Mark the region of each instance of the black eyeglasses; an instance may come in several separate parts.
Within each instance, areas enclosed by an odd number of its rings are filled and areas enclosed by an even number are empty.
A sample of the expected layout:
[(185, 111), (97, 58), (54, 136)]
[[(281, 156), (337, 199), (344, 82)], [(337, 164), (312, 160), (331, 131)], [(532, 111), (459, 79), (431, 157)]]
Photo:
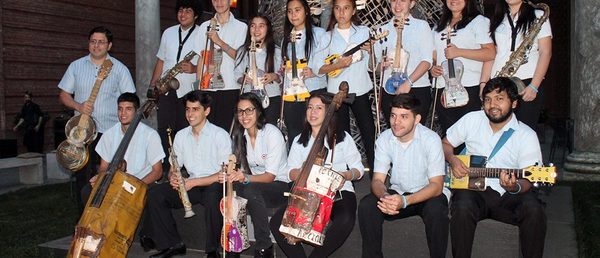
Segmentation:
[(244, 114), (248, 116), (253, 115), (256, 109), (257, 108), (251, 107), (250, 108), (244, 109), (238, 109), (237, 108), (236, 113), (238, 116), (242, 116)]

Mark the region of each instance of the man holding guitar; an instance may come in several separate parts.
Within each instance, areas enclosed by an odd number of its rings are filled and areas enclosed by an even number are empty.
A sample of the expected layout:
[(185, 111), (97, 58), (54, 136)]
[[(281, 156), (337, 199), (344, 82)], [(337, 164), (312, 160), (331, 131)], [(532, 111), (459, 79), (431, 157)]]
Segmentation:
[[(72, 62), (69, 66), (58, 85), (60, 90), (59, 97), (60, 102), (67, 107), (76, 111), (76, 115), (81, 113), (93, 117), (98, 133), (94, 141), (88, 147), (93, 150), (104, 132), (118, 122), (117, 112), (114, 108), (117, 104), (117, 98), (124, 92), (136, 92), (132, 77), (127, 67), (108, 53), (112, 46), (113, 33), (105, 27), (100, 26), (92, 29), (89, 34), (88, 49), (90, 54)], [(76, 190), (79, 212), (83, 212), (84, 205), (81, 201), (80, 191), (96, 173), (96, 166), (99, 161), (98, 154), (94, 151), (90, 151), (90, 162), (75, 174), (76, 180)], [(100, 67), (107, 59), (111, 61), (113, 65), (111, 70), (107, 77), (103, 80), (96, 99), (94, 103), (87, 101), (91, 94)]]
[[(466, 147), (466, 154), (473, 155), (489, 156), (486, 167), (507, 169), (522, 168), (542, 162), (542, 154), (536, 133), (526, 125), (520, 122), (513, 113), (519, 97), (516, 85), (509, 78), (499, 77), (488, 81), (482, 91), (484, 110), (469, 112), (448, 129), (447, 135), (443, 140), (445, 159), (450, 164), (453, 177), (468, 179), (471, 164), (464, 164), (453, 152), (454, 148), (464, 143)], [(546, 230), (546, 216), (542, 205), (535, 194), (531, 190), (532, 184), (528, 180), (518, 179), (515, 174), (502, 170), (498, 178), (485, 178), (485, 187), (480, 191), (462, 190), (453, 190), (450, 227), (453, 257), (471, 257), (471, 253), (475, 230), (478, 221), (488, 218), (519, 226), (520, 244), (523, 257), (542, 257)]]

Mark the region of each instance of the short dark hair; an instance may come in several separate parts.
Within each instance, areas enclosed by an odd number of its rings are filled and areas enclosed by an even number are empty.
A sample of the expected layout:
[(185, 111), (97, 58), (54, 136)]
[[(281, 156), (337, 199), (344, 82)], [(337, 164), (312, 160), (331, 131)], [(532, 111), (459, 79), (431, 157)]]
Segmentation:
[(178, 0), (176, 1), (175, 12), (176, 16), (180, 8), (191, 8), (194, 12), (194, 17), (199, 17), (202, 11), (198, 0)]
[(520, 98), (518, 91), (517, 86), (509, 77), (495, 77), (497, 78), (490, 79), (485, 85), (482, 91), (482, 96), (484, 99), (486, 95), (496, 90), (499, 90), (499, 92), (506, 91), (509, 98), (512, 103)]
[(410, 110), (414, 115), (418, 115), (418, 110), (421, 105), (421, 103), (418, 98), (415, 97), (414, 94), (410, 93), (402, 93), (404, 94), (399, 94), (394, 97), (391, 103), (391, 108), (400, 108)]
[(113, 40), (113, 35), (111, 31), (105, 27), (103, 26), (99, 26), (94, 28), (89, 32), (88, 39), (95, 33), (102, 33), (106, 36), (109, 43), (111, 43)]
[(118, 97), (117, 102), (118, 103), (125, 102), (129, 102), (133, 103), (136, 110), (139, 108), (140, 104), (140, 100), (138, 96), (134, 93), (129, 92), (125, 92)]
[(29, 97), (29, 98), (33, 98), (33, 94), (29, 91), (25, 91), (24, 95), (30, 96)]
[(184, 105), (188, 102), (199, 102), (200, 104), (205, 110), (211, 107), (213, 99), (212, 98), (207, 92), (202, 91), (198, 90), (195, 90), (188, 93), (184, 96)]

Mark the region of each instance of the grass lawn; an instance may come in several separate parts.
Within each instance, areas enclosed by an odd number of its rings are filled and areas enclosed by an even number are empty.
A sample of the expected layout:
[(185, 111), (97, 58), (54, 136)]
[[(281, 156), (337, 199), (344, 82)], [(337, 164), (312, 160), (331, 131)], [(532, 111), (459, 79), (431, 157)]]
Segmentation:
[(39, 257), (37, 245), (52, 240), (72, 234), (75, 226), (77, 213), (75, 205), (70, 195), (70, 186), (68, 182), (63, 184), (49, 185), (26, 189), (6, 194), (0, 196), (0, 257), (6, 258), (13, 257)]
[(572, 189), (575, 220), (575, 227), (577, 238), (579, 253), (579, 257), (600, 257), (600, 190), (600, 182), (561, 182), (560, 185), (569, 185)]

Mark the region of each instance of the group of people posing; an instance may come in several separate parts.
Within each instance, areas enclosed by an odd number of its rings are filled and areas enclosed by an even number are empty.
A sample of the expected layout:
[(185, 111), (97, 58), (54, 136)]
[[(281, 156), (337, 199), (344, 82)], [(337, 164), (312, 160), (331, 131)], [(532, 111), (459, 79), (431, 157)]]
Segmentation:
[[(470, 257), (477, 221), (490, 218), (519, 226), (522, 253), (524, 257), (542, 257), (546, 227), (544, 210), (528, 181), (503, 171), (498, 179), (488, 178), (486, 191), (450, 190), (443, 186), (446, 173), (459, 177), (468, 176), (468, 167), (455, 156), (455, 149), (463, 145), (467, 155), (489, 156), (487, 166), (498, 168), (523, 168), (543, 161), (537, 135), (531, 128), (537, 123), (543, 91), (541, 87), (551, 57), (551, 34), (549, 22), (544, 22), (528, 54), (528, 61), (514, 74), (527, 85), (520, 93), (512, 79), (495, 76), (523, 40), (524, 35), (543, 12), (520, 0), (499, 1), (491, 21), (480, 13), (474, 0), (447, 0), (440, 21), (431, 29), (427, 22), (410, 15), (416, 0), (389, 0), (393, 19), (380, 28), (388, 33), (386, 41), (369, 41), (371, 29), (359, 24), (355, 0), (332, 0), (333, 11), (326, 30), (313, 24), (307, 0), (288, 0), (283, 42), (276, 42), (269, 17), (259, 15), (244, 23), (236, 19), (230, 11), (230, 0), (212, 0), (216, 16), (200, 25), (196, 24), (201, 12), (198, 1), (178, 0), (175, 9), (179, 24), (168, 28), (163, 33), (151, 82), (151, 88), (175, 65), (179, 66), (179, 88), (161, 96), (158, 103), (158, 131), (140, 123), (125, 155), (127, 171), (150, 185), (140, 236), (144, 248), (158, 250), (152, 257), (169, 257), (186, 252), (186, 247), (178, 233), (171, 209), (183, 207), (177, 191), (180, 180), (166, 159), (168, 144), (167, 127), (176, 132), (172, 147), (179, 165), (186, 168), (189, 177), (184, 182), (191, 204), (201, 204), (205, 209), (206, 257), (218, 257), (223, 220), (219, 208), (223, 182), (233, 182), (238, 195), (248, 199), (247, 207), (255, 229), (254, 257), (274, 257), (270, 233), (288, 257), (307, 257), (302, 245), (289, 245), (279, 230), (287, 202), (283, 195), (298, 176), (319, 131), (326, 130), (325, 147), (330, 150), (325, 162), (346, 179), (334, 203), (323, 246), (314, 247), (310, 257), (327, 257), (343, 245), (353, 228), (357, 215), (363, 240), (361, 257), (382, 257), (382, 226), (384, 222), (418, 215), (423, 219), (431, 257), (445, 257), (450, 231), (453, 257)], [(81, 209), (97, 173), (106, 170), (128, 126), (140, 105), (131, 76), (125, 66), (107, 53), (112, 46), (112, 33), (104, 27), (96, 27), (89, 33), (89, 55), (72, 63), (59, 84), (61, 102), (80, 113), (91, 115), (98, 126), (99, 136), (90, 147), (95, 150), (89, 165), (76, 174), (79, 188), (83, 189)], [(436, 106), (443, 133), (442, 138), (424, 125), (432, 103), (439, 100), (445, 85), (441, 63), (448, 59), (461, 61), (464, 66), (461, 82), (469, 94), (468, 103), (461, 107)], [(382, 92), (380, 105), (389, 128), (377, 135), (370, 95), (374, 88), (368, 71), (383, 69), (387, 75), (395, 68), (393, 54), (399, 45), (409, 54), (405, 80), (394, 93)], [(294, 56), (306, 65), (297, 73), (310, 93), (308, 98), (282, 102), (282, 94), (292, 79), (280, 70)], [(330, 124), (324, 125), (325, 114), (342, 81), (348, 83), (354, 102), (342, 104)], [(105, 80), (94, 103), (86, 102), (100, 65), (108, 58), (113, 62), (113, 69)], [(371, 193), (358, 202), (352, 182), (363, 178), (365, 165), (371, 169)], [(363, 164), (358, 148), (350, 134), (350, 109), (354, 115), (363, 140), (367, 163)], [(253, 89), (248, 67), (255, 65), (264, 72), (259, 79), (265, 94), (255, 94)], [(232, 152), (240, 165), (231, 175), (223, 176), (222, 167)], [(191, 50), (201, 55), (188, 61), (180, 62)], [(341, 54), (355, 46), (362, 48), (354, 56)], [(332, 54), (341, 55), (333, 63), (324, 61)], [(279, 208), (269, 221), (268, 208)], [(286, 139), (278, 122), (283, 122), (287, 129)], [(164, 174), (169, 183), (155, 184)], [(402, 33), (402, 43), (397, 44), (398, 31)], [(207, 70), (212, 77), (205, 86)], [(212, 56), (204, 55), (209, 48), (213, 50)], [(336, 77), (327, 74), (341, 69)], [(217, 61), (216, 70), (208, 64)], [(451, 172), (446, 172), (446, 163), (450, 164)], [(228, 258), (240, 255), (228, 252)]]

